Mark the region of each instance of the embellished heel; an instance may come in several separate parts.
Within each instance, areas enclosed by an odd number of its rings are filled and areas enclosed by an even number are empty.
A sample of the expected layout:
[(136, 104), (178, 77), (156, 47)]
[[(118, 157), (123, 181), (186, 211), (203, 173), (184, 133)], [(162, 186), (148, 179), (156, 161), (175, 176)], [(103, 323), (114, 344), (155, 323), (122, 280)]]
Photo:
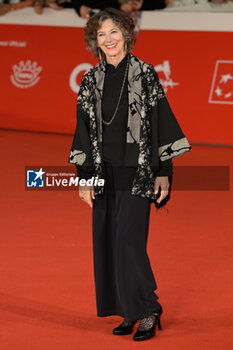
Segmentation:
[(156, 333), (156, 326), (158, 323), (158, 329), (161, 330), (162, 330), (160, 318), (161, 318), (162, 311), (162, 307), (160, 312), (153, 312), (151, 315), (151, 316), (144, 318), (140, 320), (139, 326), (136, 332), (133, 337), (134, 340), (137, 341), (142, 341), (154, 337)]

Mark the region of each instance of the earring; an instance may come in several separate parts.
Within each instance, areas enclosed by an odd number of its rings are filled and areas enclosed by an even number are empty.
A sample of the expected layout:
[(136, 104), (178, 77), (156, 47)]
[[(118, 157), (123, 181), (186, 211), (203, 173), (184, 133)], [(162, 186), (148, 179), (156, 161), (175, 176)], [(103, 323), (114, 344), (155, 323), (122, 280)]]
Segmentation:
[(126, 41), (124, 45), (124, 47), (127, 54), (128, 51), (128, 46)]
[(98, 46), (98, 58), (100, 62), (102, 59), (101, 50)]

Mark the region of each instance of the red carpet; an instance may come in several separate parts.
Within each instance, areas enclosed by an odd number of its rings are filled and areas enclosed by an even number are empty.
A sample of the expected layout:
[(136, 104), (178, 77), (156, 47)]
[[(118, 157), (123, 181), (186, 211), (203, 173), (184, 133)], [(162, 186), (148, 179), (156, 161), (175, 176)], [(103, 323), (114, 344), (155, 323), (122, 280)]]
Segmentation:
[[(233, 303), (232, 292), (233, 288), (232, 275), (232, 191), (174, 191), (171, 200), (167, 206), (169, 214), (165, 210), (157, 213), (152, 208), (148, 250), (158, 286), (157, 292), (164, 309), (164, 313), (161, 319), (163, 331), (157, 333), (156, 338), (140, 343), (133, 342), (132, 336), (116, 337), (111, 334), (112, 329), (121, 321), (120, 317), (96, 318), (93, 270), (91, 228), (91, 210), (79, 200), (78, 193), (73, 191), (47, 192), (25, 191), (25, 165), (66, 165), (72, 140), (71, 136), (56, 135), (0, 130), (1, 172), (1, 212), (0, 267), (1, 284), (0, 295), (0, 350), (83, 350), (87, 349), (116, 350), (136, 349), (179, 350), (231, 350), (233, 342), (232, 329), (233, 322), (232, 309)], [(175, 165), (230, 165), (232, 171), (233, 148), (219, 147), (193, 146), (193, 151), (173, 161)]]

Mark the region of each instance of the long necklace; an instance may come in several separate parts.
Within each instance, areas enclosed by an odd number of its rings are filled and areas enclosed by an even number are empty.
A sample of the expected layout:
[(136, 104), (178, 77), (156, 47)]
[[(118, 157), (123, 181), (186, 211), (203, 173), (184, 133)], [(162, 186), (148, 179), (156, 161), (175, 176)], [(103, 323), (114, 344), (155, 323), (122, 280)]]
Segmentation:
[(113, 121), (117, 113), (119, 107), (123, 92), (126, 80), (129, 64), (129, 57), (128, 55), (127, 63), (124, 75), (124, 77), (120, 93), (116, 108), (112, 117), (109, 122), (107, 122), (102, 118), (103, 123), (106, 125), (110, 125)]

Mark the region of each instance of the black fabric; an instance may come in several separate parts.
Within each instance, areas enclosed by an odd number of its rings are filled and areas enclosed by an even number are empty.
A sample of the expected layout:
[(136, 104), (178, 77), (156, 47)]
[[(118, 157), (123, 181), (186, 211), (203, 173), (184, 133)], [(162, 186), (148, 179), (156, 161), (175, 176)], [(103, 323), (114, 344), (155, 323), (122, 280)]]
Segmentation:
[(91, 178), (93, 173), (93, 168), (91, 167), (85, 167), (85, 168), (76, 164), (76, 167), (77, 175), (80, 179), (84, 179), (87, 180)]
[(159, 169), (156, 169), (156, 168), (152, 166), (152, 169), (155, 176), (171, 176), (173, 173), (173, 167), (172, 160), (170, 159), (166, 161), (160, 161), (159, 164)]
[(73, 0), (57, 0), (57, 4), (62, 7), (65, 8), (74, 8), (72, 1)]
[[(127, 78), (126, 80), (122, 96), (116, 115), (114, 119), (110, 125), (105, 125), (103, 122), (103, 153), (104, 161), (119, 163), (119, 164), (123, 162), (126, 140), (126, 135), (128, 112), (128, 95)], [(117, 104), (122, 86), (123, 81), (125, 72), (127, 65), (128, 55), (126, 55), (124, 59), (120, 62), (116, 68), (111, 64), (106, 64), (106, 69), (102, 102), (102, 116), (105, 121), (109, 122), (113, 115)]]
[(148, 317), (154, 311), (159, 310), (161, 306), (157, 301), (158, 297), (154, 292), (157, 287), (146, 250), (147, 244), (149, 226), (150, 208), (150, 200), (138, 196), (130, 195), (131, 188), (136, 169), (132, 168), (121, 167), (117, 165), (104, 164), (105, 187), (105, 191), (94, 200), (93, 207), (93, 239), (94, 261), (94, 270), (97, 306), (97, 315), (101, 317), (105, 316), (116, 315), (124, 317), (126, 321), (132, 321), (141, 318)]
[(141, 11), (147, 10), (151, 10), (160, 9), (166, 8), (166, 5), (165, 0), (144, 0), (143, 3), (142, 8), (141, 6)]
[(73, 138), (72, 148), (76, 148), (75, 147), (77, 140), (82, 144), (82, 139), (88, 140), (88, 145), (85, 145), (85, 147), (88, 146), (88, 148), (89, 152), (86, 152), (86, 164), (85, 166), (81, 166), (77, 164), (76, 165), (77, 175), (81, 178), (88, 180), (87, 179), (91, 178), (94, 171), (94, 166), (91, 151), (90, 136), (90, 130), (89, 119), (85, 114), (85, 112), (80, 109), (77, 108), (77, 122), (74, 140)]
[[(156, 107), (151, 109), (149, 115), (150, 115), (151, 135), (151, 156), (152, 168), (156, 169), (156, 166), (159, 168), (164, 162), (162, 158), (167, 155), (171, 156), (171, 159), (177, 156), (170, 146), (177, 140), (182, 139), (184, 135), (177, 121), (171, 108), (159, 79), (157, 72), (153, 68), (153, 71), (150, 77), (151, 78), (151, 84), (145, 83), (145, 90), (149, 96), (151, 92), (150, 90), (153, 89), (153, 85), (156, 84), (158, 88), (158, 95), (162, 96), (158, 100)], [(162, 146), (164, 145), (169, 145), (165, 151), (164, 150), (164, 155), (160, 155), (159, 163), (158, 166), (156, 164), (158, 161), (158, 147)], [(192, 148), (191, 147), (187, 147), (187, 150)]]

